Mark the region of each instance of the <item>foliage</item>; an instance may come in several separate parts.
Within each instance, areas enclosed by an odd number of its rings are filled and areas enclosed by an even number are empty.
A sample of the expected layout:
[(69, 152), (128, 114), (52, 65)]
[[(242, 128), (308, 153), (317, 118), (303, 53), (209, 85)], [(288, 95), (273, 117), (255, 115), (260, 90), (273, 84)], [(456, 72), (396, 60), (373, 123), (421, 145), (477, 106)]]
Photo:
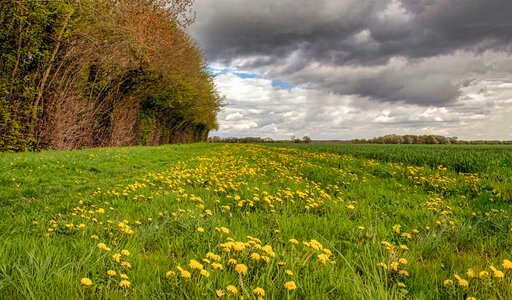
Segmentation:
[[(144, 140), (145, 130), (150, 130), (156, 144), (174, 142), (174, 136), (184, 136), (187, 141), (204, 140), (210, 130), (217, 128), (216, 115), (223, 99), (216, 93), (212, 79), (205, 70), (205, 62), (199, 49), (186, 33), (184, 28), (193, 22), (194, 16), (191, 11), (192, 0), (156, 0), (138, 1), (134, 0), (36, 1), (8, 1), (0, 1), (0, 75), (0, 151), (35, 149), (50, 147), (58, 149), (113, 145), (128, 145)], [(144, 127), (146, 115), (156, 120), (150, 129)], [(149, 108), (146, 104), (156, 100), (156, 104)]]

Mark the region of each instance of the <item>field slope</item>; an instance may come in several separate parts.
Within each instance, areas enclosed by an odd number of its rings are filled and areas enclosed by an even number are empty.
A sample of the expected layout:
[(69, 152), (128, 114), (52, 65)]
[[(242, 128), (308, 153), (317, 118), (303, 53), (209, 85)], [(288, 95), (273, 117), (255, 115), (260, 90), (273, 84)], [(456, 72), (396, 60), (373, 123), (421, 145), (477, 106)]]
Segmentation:
[(253, 145), (194, 145), (81, 150), (79, 151), (0, 154), (0, 298), (29, 299), (59, 298), (118, 299), (126, 296), (139, 299), (153, 299), (157, 297), (199, 299), (221, 298), (312, 299), (363, 299), (512, 298), (512, 222), (509, 205), (481, 174), (466, 173), (441, 165), (410, 163), (389, 159), (375, 160), (357, 154), (323, 149)]

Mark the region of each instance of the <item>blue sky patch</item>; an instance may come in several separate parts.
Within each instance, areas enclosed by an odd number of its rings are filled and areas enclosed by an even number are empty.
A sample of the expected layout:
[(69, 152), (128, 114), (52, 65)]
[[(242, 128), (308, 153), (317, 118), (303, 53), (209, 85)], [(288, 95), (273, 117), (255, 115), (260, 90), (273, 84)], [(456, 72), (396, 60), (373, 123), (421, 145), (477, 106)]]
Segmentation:
[(272, 81), (272, 87), (274, 87), (276, 89), (284, 89), (288, 90), (294, 88), (295, 86), (295, 85), (289, 82), (288, 82), (281, 80), (275, 79), (273, 80)]

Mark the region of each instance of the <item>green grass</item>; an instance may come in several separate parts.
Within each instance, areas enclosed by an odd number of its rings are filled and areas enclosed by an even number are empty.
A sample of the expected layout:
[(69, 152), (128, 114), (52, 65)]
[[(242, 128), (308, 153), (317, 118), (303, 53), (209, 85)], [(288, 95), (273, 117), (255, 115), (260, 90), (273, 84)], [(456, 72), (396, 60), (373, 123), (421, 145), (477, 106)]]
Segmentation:
[[(477, 175), (461, 174), (450, 162), (449, 157), (460, 158), (460, 148), (437, 148), (443, 153), (441, 163), (424, 153), (435, 148), (425, 147), (397, 148), (388, 156), (377, 147), (345, 149), (339, 146), (277, 147), (250, 145), (218, 145), (197, 144), (175, 146), (91, 149), (77, 151), (6, 154), (0, 155), (0, 298), (26, 299), (59, 298), (117, 299), (124, 297), (151, 299), (158, 297), (200, 299), (216, 298), (217, 289), (231, 299), (244, 295), (246, 299), (256, 298), (254, 289), (263, 288), (267, 299), (462, 299), (472, 296), (482, 299), (512, 297), (512, 272), (502, 266), (503, 260), (512, 258), (512, 223), (510, 207), (488, 178), (493, 172), (501, 177), (507, 168), (496, 170), (486, 169)], [(498, 146), (487, 150), (486, 160), (507, 162), (508, 153)], [(191, 260), (197, 260), (210, 276), (203, 276), (189, 265)], [(120, 273), (127, 274), (130, 287), (120, 287)], [(247, 274), (237, 274), (236, 263), (248, 266)], [(116, 261), (113, 255), (127, 249), (131, 254)], [(94, 284), (86, 287), (80, 284), (81, 278), (90, 278)], [(292, 280), (297, 288), (289, 292), (283, 285)], [(455, 275), (469, 281), (469, 287), (461, 286)], [(499, 279), (490, 265), (504, 272), (504, 278)], [(183, 278), (178, 266), (191, 273), (191, 278)], [(236, 295), (228, 292), (227, 285), (234, 285), (238, 290)], [(214, 268), (216, 254), (223, 270)], [(104, 243), (111, 251), (100, 250), (98, 243)], [(490, 272), (488, 277), (478, 278), (480, 271)], [(106, 270), (116, 270), (116, 276), (109, 277)], [(477, 278), (465, 274), (471, 267)], [(450, 278), (454, 283), (448, 287), (442, 283)], [(425, 154), (424, 160), (411, 160)], [(128, 262), (132, 267), (122, 266), (120, 262)], [(403, 151), (401, 160), (395, 151)], [(449, 167), (438, 169), (438, 163)]]

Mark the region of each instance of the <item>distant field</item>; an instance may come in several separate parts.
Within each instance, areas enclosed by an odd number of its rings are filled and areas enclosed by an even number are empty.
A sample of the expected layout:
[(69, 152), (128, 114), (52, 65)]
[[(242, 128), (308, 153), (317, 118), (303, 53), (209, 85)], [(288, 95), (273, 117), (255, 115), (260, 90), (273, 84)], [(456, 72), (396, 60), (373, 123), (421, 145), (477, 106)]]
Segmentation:
[(341, 145), (280, 145), (196, 144), (187, 145), (99, 149), (59, 152), (0, 154), (0, 298), (15, 299), (118, 299), (124, 297), (147, 299), (166, 298), (213, 299), (258, 299), (468, 299), (512, 298), (512, 222), (510, 200), (511, 146)]

